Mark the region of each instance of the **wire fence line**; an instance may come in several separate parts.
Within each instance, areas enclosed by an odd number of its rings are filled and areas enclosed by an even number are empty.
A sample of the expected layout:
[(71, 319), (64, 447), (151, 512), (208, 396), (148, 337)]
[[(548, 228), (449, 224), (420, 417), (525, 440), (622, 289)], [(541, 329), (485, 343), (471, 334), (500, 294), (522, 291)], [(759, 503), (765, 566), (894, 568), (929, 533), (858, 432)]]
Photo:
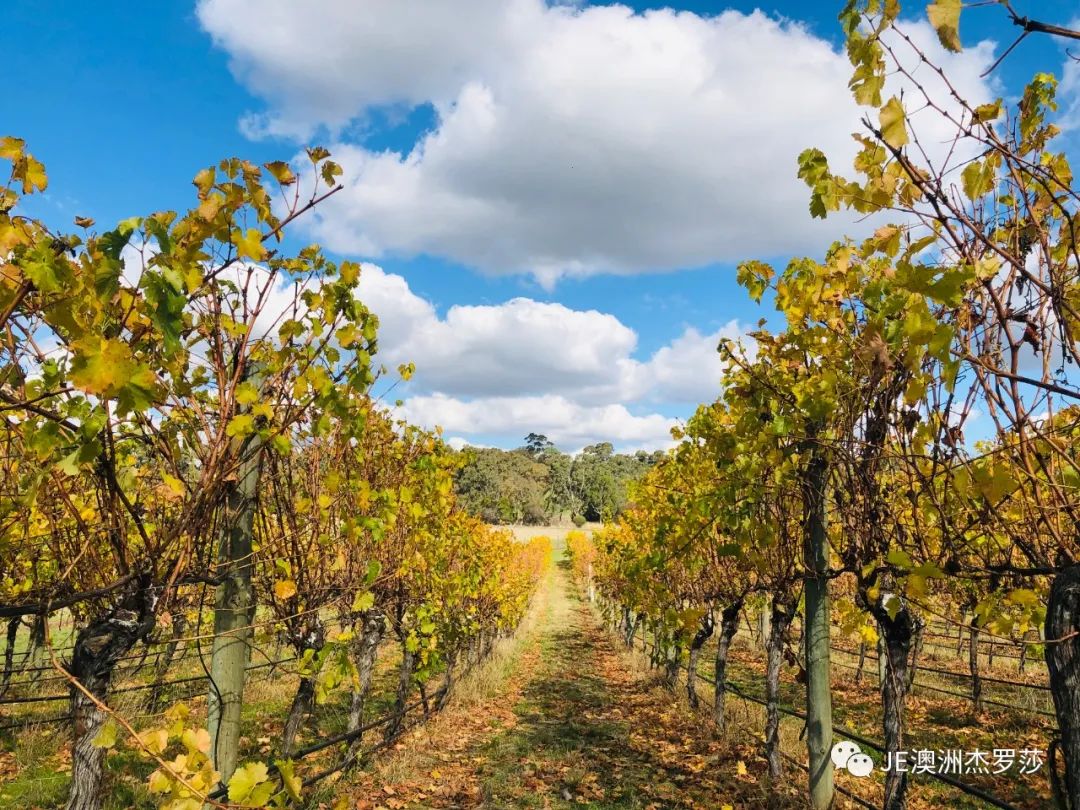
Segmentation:
[[(1012, 649), (1043, 643), (1039, 642), (1018, 640), (1005, 641), (997, 637), (986, 637), (980, 644), (980, 655), (996, 659), (1023, 660), (1034, 666), (1046, 666), (1041, 657), (1016, 653)], [(955, 653), (953, 657), (959, 657), (969, 645), (970, 638), (967, 632), (969, 625), (962, 625), (960, 635), (934, 632), (928, 629), (923, 629), (923, 639), (931, 641), (931, 645), (938, 649), (952, 649)], [(750, 633), (751, 637), (757, 638), (758, 633), (747, 617), (745, 631)], [(793, 632), (801, 632), (801, 625), (797, 622), (792, 622), (791, 628)], [(834, 622), (831, 626), (833, 630), (843, 632), (842, 626)], [(745, 628), (739, 628), (739, 635), (743, 634)], [(935, 641), (949, 642), (939, 644)]]
[[(998, 678), (994, 676), (980, 674), (979, 679), (985, 683), (991, 683), (1025, 689), (1051, 692), (1049, 685), (1035, 683), (1015, 681)], [(969, 672), (963, 672), (936, 667), (916, 662), (915, 667), (921, 671), (926, 671), (958, 678), (971, 680), (974, 676)], [(854, 656), (860, 656), (859, 651), (835, 645), (830, 645), (830, 649)], [(878, 657), (869, 653), (861, 653), (867, 660), (876, 662)]]
[[(420, 697), (403, 705), (400, 696), (383, 715), (362, 723), (358, 728), (319, 739), (287, 755), (277, 752), (265, 763), (269, 773), (279, 775), (275, 758), (299, 762), (338, 746), (346, 746), (329, 766), (303, 778), (304, 786), (312, 785), (336, 773), (362, 765), (442, 710), (453, 686), (490, 658), (498, 639), (512, 636), (515, 631), (493, 634), (463, 658), (464, 665), (455, 673), (456, 677), (432, 678), (422, 682), (413, 680), (407, 694)], [(160, 681), (161, 674), (198, 661), (205, 667), (198, 641), (181, 646), (179, 653), (168, 658), (168, 670), (157, 670), (157, 680), (109, 689), (109, 696), (131, 696), (152, 691), (165, 692), (169, 704), (205, 695), (211, 680), (207, 671)], [(388, 663), (376, 672), (376, 681), (368, 695), (366, 714), (379, 710), (387, 699), (393, 699), (401, 665), (394, 656), (379, 655), (379, 660)], [(316, 735), (343, 725), (351, 710), (346, 690), (346, 699), (312, 707), (306, 726), (309, 732)], [(68, 712), (61, 714), (37, 715), (18, 717), (0, 725), (0, 732), (18, 732), (72, 722), (74, 714)], [(252, 651), (268, 660), (246, 666), (247, 671), (262, 670), (267, 673), (263, 678), (248, 678), (247, 686), (273, 681), (278, 667), (298, 661), (296, 657), (273, 657), (253, 642)], [(48, 705), (71, 700), (71, 693), (56, 693), (0, 697), (0, 707), (17, 708), (28, 705)], [(129, 709), (148, 704), (143, 700), (123, 706), (119, 700), (111, 708), (130, 721), (163, 718), (167, 711), (134, 714)], [(383, 727), (387, 729), (378, 742), (359, 750), (358, 741), (367, 733)], [(379, 646), (383, 652), (399, 648), (401, 639), (387, 638)], [(227, 786), (222, 784), (205, 798), (215, 801), (227, 796)], [(55, 679), (40, 678), (19, 686), (41, 687), (46, 684), (55, 684)], [(125, 656), (125, 660), (146, 659), (145, 653)], [(57, 670), (56, 666), (42, 666), (38, 671)], [(128, 667), (127, 672), (139, 672), (143, 666)], [(147, 663), (152, 666), (158, 663), (152, 655)], [(310, 720), (310, 715), (320, 718), (314, 724)]]
[[(108, 695), (129, 694), (149, 691), (159, 686), (165, 691), (173, 686), (200, 683), (198, 688), (170, 694), (170, 699), (183, 701), (203, 695), (206, 691), (204, 684), (208, 681), (207, 676), (203, 674), (189, 677), (175, 679), (159, 684), (149, 684), (111, 690)], [(70, 714), (44, 716), (28, 715), (0, 725), (0, 732), (23, 730), (66, 722), (75, 718)], [(248, 666), (247, 671), (271, 669), (267, 676), (249, 681), (250, 685), (269, 681), (273, 676), (272, 663), (261, 663)], [(165, 711), (139, 714), (124, 714), (130, 719), (144, 719), (164, 717)], [(36, 702), (49, 702), (70, 701), (70, 694), (48, 696)], [(8, 701), (0, 702), (0, 705), (19, 705), (28, 701)], [(274, 665), (294, 659), (283, 659)]]
[[(1021, 689), (1048, 693), (1052, 690), (1048, 686), (1015, 682), (980, 675), (979, 680), (987, 683)], [(1020, 712), (1035, 713), (1056, 719), (1056, 713), (1029, 706), (1022, 706), (993, 699), (982, 697), (981, 702), (1015, 710)], [(934, 673), (971, 681), (975, 679), (971, 674), (951, 671), (917, 664), (912, 664), (912, 676), (917, 676), (921, 672)], [(974, 703), (975, 699), (971, 693), (956, 692), (913, 679), (912, 685), (962, 698)], [(838, 661), (832, 661), (836, 665), (850, 670), (861, 671), (860, 667)], [(848, 654), (854, 656), (859, 655), (843, 648), (830, 647), (831, 650)], [(877, 663), (878, 657), (866, 655), (866, 660)]]
[[(365, 750), (353, 753), (347, 752), (336, 764), (303, 779), (303, 787), (308, 787), (334, 774), (363, 764), (373, 756), (396, 742), (439, 712), (445, 704), (445, 699), (437, 699), (433, 708), (430, 700), (423, 691), (424, 684), (420, 684), (421, 697), (417, 700), (356, 728), (320, 740), (290, 754), (287, 758), (292, 761), (299, 761), (338, 745), (350, 745), (368, 732), (395, 722), (403, 724), (397, 731), (383, 738), (380, 742)], [(465, 677), (490, 657), (490, 652), (464, 668), (460, 677)], [(222, 785), (206, 797), (211, 800), (219, 800), (227, 795), (227, 787)], [(265, 763), (269, 773), (275, 775), (280, 772), (276, 759)], [(410, 724), (404, 722), (407, 717), (419, 709), (423, 710), (421, 718)]]
[[(157, 652), (152, 657), (141, 655), (127, 656), (117, 660), (146, 660), (141, 664), (125, 667), (117, 667), (114, 671), (114, 679), (123, 680), (133, 677), (141, 671), (149, 664), (156, 666), (161, 663), (163, 652)], [(8, 682), (6, 690), (0, 689), (1, 697), (8, 690), (17, 691), (24, 688), (38, 688), (42, 684), (60, 681), (69, 682), (68, 676), (59, 674), (19, 679), (12, 679)], [(182, 653), (174, 655), (170, 661), (170, 669), (188, 659), (192, 654), (191, 647), (185, 647)], [(19, 675), (28, 672), (56, 672), (54, 664), (30, 669), (21, 669), (16, 671)], [(5, 701), (0, 697), (0, 705)]]
[[(946, 774), (930, 771), (912, 774), (916, 776), (923, 776), (949, 786), (1000, 810), (1023, 810), (1023, 809), (987, 791)], [(859, 743), (881, 753), (886, 752), (884, 744), (839, 725), (833, 724), (834, 734)], [(725, 689), (743, 700), (763, 706), (769, 705), (764, 699), (747, 693), (729, 680), (725, 680)], [(793, 707), (778, 703), (776, 708), (781, 715), (806, 721), (806, 715)], [(716, 680), (700, 672), (693, 672), (695, 679), (710, 684), (715, 690)], [(642, 652), (648, 652), (647, 627), (641, 634)], [(689, 673), (688, 667), (680, 661), (676, 671)], [(860, 799), (856, 800), (864, 806), (877, 807)], [(656, 634), (653, 630), (653, 645), (657, 644)], [(806, 764), (798, 763), (802, 769), (807, 770)], [(791, 759), (788, 755), (781, 753), (787, 759)]]
[[(400, 709), (395, 708), (353, 730), (340, 733), (316, 741), (290, 754), (287, 759), (298, 762), (338, 745), (350, 745), (367, 733), (395, 722), (403, 723), (400, 729), (364, 750), (346, 753), (334, 764), (304, 779), (303, 784), (308, 787), (338, 772), (363, 765), (373, 756), (401, 739), (440, 710), (445, 701), (435, 700), (423, 695)], [(74, 719), (70, 713), (56, 716), (36, 717), (0, 725), (0, 731), (20, 730), (69, 722)], [(202, 675), (171, 680), (168, 685), (199, 684), (197, 688), (170, 696), (172, 701), (182, 701), (205, 694), (207, 677)], [(248, 670), (272, 670), (266, 677), (249, 681), (249, 685), (272, 680), (274, 666), (295, 659), (283, 659), (248, 666)], [(221, 785), (205, 797), (215, 802), (227, 797), (227, 786)], [(127, 715), (129, 720), (165, 717), (167, 711), (138, 715)], [(281, 758), (279, 754), (265, 763), (270, 774), (276, 775), (280, 772), (275, 760)], [(118, 689), (110, 694), (131, 693), (155, 686), (151, 684), (137, 689)], [(462, 671), (462, 676), (466, 675), (486, 659), (482, 658)], [(408, 718), (419, 713), (420, 717), (409, 724)], [(49, 697), (69, 700), (70, 695)]]
[[(1021, 808), (979, 788), (941, 773), (928, 771), (915, 774), (922, 775), (948, 785), (1002, 810), (1022, 810)], [(882, 744), (848, 729), (834, 725), (833, 732), (838, 735), (867, 746), (881, 753), (887, 751)], [(727, 682), (726, 689), (740, 698), (767, 707), (767, 702), (755, 696), (747, 694), (731, 683)], [(806, 721), (806, 715), (791, 707), (778, 705), (776, 710), (784, 715)], [(698, 678), (715, 686), (715, 681), (697, 672)]]
[[(1032, 707), (1024, 707), (983, 697), (980, 702), (987, 704), (1010, 709), (1018, 712), (1035, 714), (1056, 719), (1055, 713)], [(969, 702), (974, 702), (974, 697), (969, 693), (956, 692), (915, 680), (911, 684), (913, 688), (921, 688), (965, 700)], [(859, 670), (856, 666), (833, 660), (832, 664), (850, 670)], [(1056, 732), (1056, 725), (1051, 728)]]
[[(1056, 712), (1032, 706), (1022, 706), (988, 697), (979, 697), (981, 703), (1009, 709), (1019, 712), (1038, 715), (1056, 720)], [(992, 676), (979, 675), (980, 682), (1048, 693), (1051, 691), (1048, 685), (1026, 683), (997, 678)], [(973, 694), (949, 690), (923, 681), (913, 680), (911, 686), (966, 700), (974, 704), (975, 698)], [(912, 665), (913, 677), (920, 672), (928, 672), (973, 681), (975, 677), (969, 673), (958, 672), (916, 663)], [(878, 656), (851, 650), (840, 646), (830, 645), (830, 650), (850, 655), (854, 657), (860, 656), (867, 660), (877, 664)], [(853, 671), (862, 671), (859, 667), (839, 661), (833, 661), (834, 665)], [(1053, 730), (1058, 730), (1055, 724)]]
[[(401, 711), (392, 712), (357, 728), (316, 742), (289, 755), (288, 760), (300, 761), (334, 746), (354, 742), (366, 733), (395, 721), (400, 722), (411, 713), (426, 704), (422, 699), (408, 705)], [(407, 724), (372, 748), (353, 755), (348, 755), (334, 766), (305, 779), (303, 785), (308, 786), (333, 774), (354, 766), (358, 765), (378, 751), (398, 740), (423, 722), (419, 721), (411, 725)], [(222, 785), (206, 796), (211, 800), (219, 800), (227, 796), (227, 787)], [(274, 762), (267, 762), (267, 770), (272, 776), (280, 773), (279, 766)], [(425, 719), (430, 715), (425, 713)]]
[[(979, 679), (984, 683), (990, 683), (1024, 689), (1051, 692), (1050, 687), (1046, 684), (1035, 683), (1005, 679), (990, 675), (979, 674)], [(958, 678), (971, 680), (974, 676), (969, 672), (946, 669), (915, 661), (915, 667), (919, 670)], [(856, 657), (862, 657), (868, 661), (877, 662), (878, 656), (870, 652), (847, 648), (834, 643), (829, 646), (831, 650), (844, 653)], [(747, 636), (741, 629), (737, 637), (743, 639), (749, 639), (757, 644), (757, 637), (753, 634)], [(1038, 659), (1028, 659), (1035, 663)], [(959, 660), (961, 656), (953, 656)]]
[[(121, 694), (167, 688), (176, 685), (208, 680), (206, 674), (174, 679), (158, 683), (150, 683), (116, 688), (109, 691), (110, 695)], [(0, 706), (33, 703), (64, 701), (70, 699), (70, 693), (64, 694), (0, 699)], [(251, 671), (295, 661), (293, 658), (289, 658), (246, 666), (246, 671)]]

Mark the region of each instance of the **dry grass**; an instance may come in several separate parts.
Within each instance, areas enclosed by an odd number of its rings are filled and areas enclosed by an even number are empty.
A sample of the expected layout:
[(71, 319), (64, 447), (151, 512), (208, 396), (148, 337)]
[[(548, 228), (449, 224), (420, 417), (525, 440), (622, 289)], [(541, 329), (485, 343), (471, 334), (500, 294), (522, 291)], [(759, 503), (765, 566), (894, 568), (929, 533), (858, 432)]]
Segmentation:
[(537, 646), (540, 629), (550, 624), (552, 615), (552, 589), (550, 579), (557, 573), (551, 568), (538, 588), (528, 610), (514, 633), (496, 642), (489, 657), (462, 677), (455, 685), (450, 701), (445, 710), (417, 729), (388, 755), (379, 758), (374, 765), (379, 781), (385, 784), (405, 781), (416, 774), (429, 770), (434, 762), (432, 742), (447, 737), (464, 716), (488, 702), (505, 697), (514, 676), (519, 674), (525, 650)]
[(361, 810), (385, 808), (521, 808), (565, 810), (582, 805), (613, 810), (678, 807), (715, 810), (730, 798), (743, 797), (736, 807), (761, 807), (757, 774), (736, 774), (735, 763), (753, 757), (749, 747), (729, 747), (712, 738), (703, 723), (681, 711), (672, 694), (653, 688), (655, 680), (638, 666), (598, 624), (562, 570), (553, 569), (516, 638), (506, 640), (487, 663), (475, 671), (442, 716), (417, 729), (388, 756), (378, 758), (370, 770), (349, 776), (335, 787)]
[[(466, 706), (485, 700), (498, 693), (515, 669), (525, 646), (534, 640), (541, 620), (548, 624), (552, 589), (547, 581), (540, 584), (529, 608), (514, 634), (497, 641), (493, 648), (491, 655), (458, 683), (453, 699), (457, 704)], [(549, 570), (545, 578), (554, 577), (554, 571)]]
[[(559, 575), (552, 566), (515, 633), (494, 643), (490, 657), (458, 680), (449, 707), (412, 733), (419, 738), (434, 736), (442, 724), (444, 734), (452, 733), (455, 724), (487, 705), (500, 705), (509, 701), (510, 682), (523, 670), (522, 657), (526, 650), (537, 647), (540, 630), (552, 623), (551, 577)], [(16, 736), (6, 753), (0, 754), (0, 807), (15, 806), (41, 807), (53, 806), (63, 799), (68, 776), (63, 767), (69, 740), (66, 726), (29, 728)], [(273, 750), (279, 737), (281, 723), (295, 692), (298, 676), (288, 663), (274, 670), (262, 669), (246, 682), (242, 737), (243, 759), (261, 759)], [(377, 696), (370, 709), (378, 715), (391, 698), (399, 659), (398, 644), (388, 639), (380, 648), (373, 691)], [(316, 709), (317, 717), (305, 725), (302, 743), (317, 726), (325, 733), (336, 732), (344, 723), (347, 689), (336, 699)], [(412, 740), (375, 760), (375, 769), (405, 772), (415, 768)], [(145, 693), (116, 694), (114, 703), (141, 728), (157, 720), (144, 715)], [(206, 722), (206, 693), (201, 691), (184, 699), (191, 711), (191, 722), (197, 726)], [(567, 530), (551, 527), (519, 527), (521, 539), (547, 534), (559, 550)], [(141, 786), (140, 779), (121, 779), (132, 784), (116, 799), (131, 807), (144, 807), (142, 795), (132, 796)], [(199, 673), (197, 657), (191, 654), (179, 660), (171, 677)], [(117, 765), (121, 770), (127, 766), (125, 750), (113, 756), (125, 760)], [(146, 667), (139, 680), (152, 678), (153, 668)], [(351, 780), (346, 776), (335, 787), (339, 788)]]
[(566, 535), (571, 531), (578, 530), (588, 532), (596, 531), (602, 528), (602, 523), (586, 523), (579, 529), (572, 524), (566, 525), (533, 526), (521, 525), (511, 525), (504, 527), (510, 529), (519, 541), (526, 542), (537, 536), (546, 536), (550, 538), (558, 555), (564, 546)]

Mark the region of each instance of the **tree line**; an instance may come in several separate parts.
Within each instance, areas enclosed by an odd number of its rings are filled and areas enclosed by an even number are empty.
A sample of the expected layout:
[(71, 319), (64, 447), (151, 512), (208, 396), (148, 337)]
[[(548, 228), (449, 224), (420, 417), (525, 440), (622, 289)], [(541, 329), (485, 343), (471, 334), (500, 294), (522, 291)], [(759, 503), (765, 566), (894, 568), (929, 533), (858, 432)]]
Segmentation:
[(543, 525), (570, 519), (578, 524), (614, 519), (626, 508), (628, 487), (662, 457), (662, 452), (615, 453), (612, 443), (605, 442), (587, 446), (575, 455), (564, 454), (543, 434), (530, 433), (521, 447), (512, 450), (466, 447), (461, 451), (465, 461), (455, 475), (455, 491), (465, 509), (491, 523)]

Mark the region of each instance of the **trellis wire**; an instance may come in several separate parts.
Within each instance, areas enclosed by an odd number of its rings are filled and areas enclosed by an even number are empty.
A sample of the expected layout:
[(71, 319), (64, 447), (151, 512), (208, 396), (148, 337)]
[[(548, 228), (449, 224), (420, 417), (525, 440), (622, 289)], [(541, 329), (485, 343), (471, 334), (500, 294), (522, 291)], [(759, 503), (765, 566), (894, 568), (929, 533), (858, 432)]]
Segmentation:
[[(1002, 810), (1022, 810), (1022, 809), (978, 788), (944, 774), (928, 772), (915, 775), (924, 775), (948, 785)], [(883, 745), (847, 729), (834, 725), (833, 733), (867, 746), (881, 753), (885, 752)], [(767, 706), (767, 702), (759, 698), (747, 694), (729, 681), (725, 681), (725, 690), (730, 691), (738, 697), (763, 706)], [(806, 721), (806, 716), (793, 708), (777, 704), (778, 713)], [(694, 672), (695, 679), (702, 680), (716, 688), (715, 680), (698, 672)], [(642, 634), (643, 650), (647, 649), (646, 630)], [(688, 669), (680, 662), (679, 671)], [(656, 634), (653, 630), (654, 643), (656, 643)]]

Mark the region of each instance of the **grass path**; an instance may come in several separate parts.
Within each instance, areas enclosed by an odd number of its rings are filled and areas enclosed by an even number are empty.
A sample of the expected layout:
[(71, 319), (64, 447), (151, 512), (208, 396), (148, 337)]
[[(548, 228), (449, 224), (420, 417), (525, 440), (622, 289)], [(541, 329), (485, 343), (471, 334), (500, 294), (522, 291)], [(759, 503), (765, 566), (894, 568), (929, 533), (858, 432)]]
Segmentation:
[(758, 790), (755, 777), (742, 772), (740, 758), (753, 756), (712, 739), (706, 722), (692, 716), (676, 698), (656, 687), (652, 676), (636, 667), (601, 626), (589, 605), (580, 600), (565, 570), (554, 571), (540, 597), (542, 604), (506, 666), (505, 677), (480, 699), (465, 700), (402, 743), (401, 750), (358, 779), (353, 794), (358, 810), (417, 808), (675, 808), (719, 808), (731, 802), (738, 807), (759, 806), (749, 796)]

